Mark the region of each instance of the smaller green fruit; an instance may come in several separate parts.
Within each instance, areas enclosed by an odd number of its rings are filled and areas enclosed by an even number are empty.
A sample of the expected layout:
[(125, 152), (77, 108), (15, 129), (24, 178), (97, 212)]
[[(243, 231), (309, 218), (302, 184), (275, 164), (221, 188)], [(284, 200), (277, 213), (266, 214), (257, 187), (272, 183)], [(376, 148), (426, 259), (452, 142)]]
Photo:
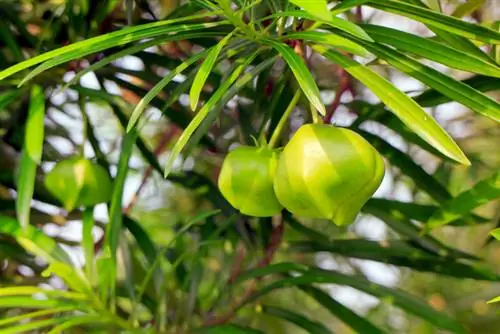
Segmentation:
[(229, 153), (223, 163), (218, 180), (218, 185), (221, 192), (231, 205), (246, 215), (260, 217), (270, 217), (280, 212), (282, 208), (274, 193), (273, 186), (273, 179), (278, 159), (278, 155), (276, 151), (263, 147), (240, 146)]
[(281, 153), (274, 181), (274, 187), (276, 195), (282, 205), (291, 212), (297, 215), (306, 217), (328, 219), (339, 225), (346, 225), (352, 223), (360, 209), (373, 194), (379, 186), (384, 176), (384, 163), (379, 153), (362, 137), (351, 130), (338, 128), (330, 125), (309, 124), (303, 126), (297, 131)]
[(79, 158), (71, 158), (60, 162), (45, 176), (45, 185), (49, 192), (62, 203), (68, 212), (79, 206), (91, 206), (108, 201), (111, 197), (112, 185), (108, 175), (102, 167), (88, 160)]

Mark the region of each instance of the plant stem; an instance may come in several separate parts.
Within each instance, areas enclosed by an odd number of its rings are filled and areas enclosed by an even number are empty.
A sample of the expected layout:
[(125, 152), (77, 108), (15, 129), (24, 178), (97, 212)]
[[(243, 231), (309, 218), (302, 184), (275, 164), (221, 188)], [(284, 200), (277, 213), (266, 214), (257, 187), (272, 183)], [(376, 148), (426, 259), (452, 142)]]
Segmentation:
[(276, 144), (285, 124), (290, 115), (294, 109), (301, 95), (301, 89), (297, 90), (291, 101), (280, 120), (277, 126), (274, 131), (272, 136), (268, 144), (268, 148), (273, 148)]

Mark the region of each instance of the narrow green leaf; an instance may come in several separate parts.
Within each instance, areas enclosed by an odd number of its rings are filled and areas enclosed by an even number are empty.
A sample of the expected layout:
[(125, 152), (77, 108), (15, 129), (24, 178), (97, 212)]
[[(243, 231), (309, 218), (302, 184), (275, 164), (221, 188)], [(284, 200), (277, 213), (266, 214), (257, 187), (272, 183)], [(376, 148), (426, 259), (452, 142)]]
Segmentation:
[[(279, 280), (273, 282), (262, 288), (250, 296), (241, 307), (248, 303), (252, 302), (274, 290), (289, 287), (308, 285), (315, 283), (329, 283), (349, 286), (389, 302), (397, 306), (426, 320), (440, 328), (449, 330), (458, 333), (465, 333), (463, 327), (451, 317), (445, 313), (437, 311), (421, 300), (399, 289), (392, 289), (369, 281), (363, 278), (356, 276), (347, 275), (334, 271), (329, 271), (316, 268), (309, 268), (305, 273), (299, 276)], [(268, 272), (272, 272), (271, 268), (276, 269), (284, 269), (275, 267), (278, 265), (271, 265), (267, 267)], [(273, 272), (283, 272), (283, 270), (276, 270)], [(256, 271), (256, 269), (249, 272)]]
[(101, 315), (87, 315), (85, 316), (72, 317), (71, 319), (67, 320), (52, 328), (47, 334), (51, 334), (64, 333), (68, 329), (76, 326), (83, 325), (110, 323), (113, 323), (108, 318)]
[(489, 233), (494, 237), (494, 238), (500, 241), (500, 228), (497, 228), (493, 230)]
[(355, 332), (359, 333), (382, 334), (386, 333), (367, 320), (367, 319), (358, 315), (350, 309), (345, 306), (334, 299), (330, 295), (323, 291), (310, 285), (299, 286), (299, 288), (308, 294), (324, 307), (334, 316), (338, 318), (352, 328)]
[(325, 47), (315, 45), (313, 48), (330, 60), (337, 63), (353, 76), (366, 86), (385, 103), (400, 120), (423, 139), (447, 156), (456, 161), (469, 166), (470, 162), (458, 146), (448, 134), (442, 129), (438, 123), (419, 106), (416, 102), (399, 90), (388, 81), (372, 70), (345, 56), (335, 51), (326, 49)]
[(30, 223), (30, 215), (31, 203), (34, 191), (37, 165), (40, 162), (43, 148), (44, 124), (45, 106), (44, 94), (39, 86), (33, 86), (31, 93), (31, 99), (28, 114), (28, 119), (26, 123), (24, 143), (21, 157), (20, 168), (17, 185), (16, 212), (19, 221), (24, 230)]
[[(477, 75), (471, 78), (461, 81), (479, 91), (484, 92), (488, 92), (498, 90), (500, 89), (500, 79)], [(415, 101), (424, 107), (431, 107), (446, 103), (451, 101), (451, 99), (434, 89), (428, 89), (421, 94), (415, 97)]]
[(205, 83), (215, 64), (219, 55), (223, 48), (229, 41), (234, 34), (230, 33), (223, 38), (218, 44), (210, 49), (206, 58), (199, 69), (195, 77), (189, 93), (190, 101), (190, 106), (193, 111), (197, 109), (198, 104), (200, 95)]
[(4, 287), (0, 288), (0, 298), (11, 296), (31, 296), (35, 294), (41, 294), (51, 298), (59, 298), (68, 300), (79, 301), (83, 301), (87, 300), (87, 297), (81, 293), (68, 291), (58, 290), (54, 290), (46, 289), (36, 286), (12, 286), (8, 287)]
[[(373, 41), (371, 37), (358, 25), (347, 20), (346, 20), (333, 16), (327, 20), (320, 19), (318, 22), (339, 29), (356, 37), (369, 41)], [(311, 15), (306, 12), (302, 11), (285, 11), (281, 12), (275, 13), (267, 17), (268, 18), (292, 16), (291, 17), (303, 18), (311, 20), (317, 20), (317, 17)]]
[(196, 38), (209, 37), (215, 37), (221, 34), (214, 32), (198, 32), (196, 33), (181, 33), (171, 36), (156, 38), (146, 42), (140, 43), (124, 49), (111, 55), (104, 58), (92, 64), (81, 71), (80, 71), (69, 81), (60, 89), (63, 91), (73, 84), (77, 83), (79, 79), (88, 73), (96, 71), (104, 67), (114, 61), (128, 55), (134, 54), (149, 47), (153, 46), (158, 45), (167, 41), (177, 40), (181, 40), (185, 39), (188, 40)]
[(0, 326), (4, 326), (23, 321), (38, 317), (45, 316), (53, 315), (58, 313), (62, 313), (72, 311), (76, 311), (76, 308), (72, 306), (58, 307), (50, 309), (43, 310), (32, 312), (10, 317), (6, 319), (0, 319)]
[(343, 37), (336, 34), (329, 33), (327, 34), (314, 31), (305, 31), (301, 32), (297, 32), (291, 33), (286, 35), (286, 38), (292, 39), (302, 39), (308, 41), (327, 45), (335, 47), (356, 55), (362, 56), (366, 56), (369, 54), (367, 50), (358, 44), (348, 39)]
[(496, 297), (486, 302), (488, 303), (488, 304), (500, 302), (500, 296), (499, 296), (497, 297)]
[(105, 245), (109, 246), (112, 257), (115, 258), (118, 244), (118, 240), (122, 224), (122, 220), (123, 216), (122, 211), (122, 204), (125, 182), (128, 171), (128, 165), (132, 152), (135, 141), (137, 137), (137, 132), (133, 130), (124, 136), (121, 152), (118, 164), (118, 170), (113, 183), (114, 183), (112, 196), (109, 213), (109, 222), (106, 227), (106, 234)]
[(126, 131), (129, 132), (133, 129), (142, 114), (147, 106), (155, 96), (177, 76), (190, 66), (205, 56), (209, 52), (205, 51), (197, 54), (182, 63), (171, 71), (154, 86), (139, 102), (134, 109), (128, 123)]
[(329, 11), (326, 0), (290, 0), (290, 2), (302, 8), (307, 12), (314, 16), (327, 21), (331, 19), (332, 15)]
[(394, 29), (381, 26), (367, 24), (362, 26), (365, 31), (377, 42), (390, 45), (400, 50), (414, 54), (445, 65), (449, 67), (459, 69), (465, 71), (491, 76), (500, 77), (500, 67), (475, 56), (453, 48), (439, 42)]
[(265, 334), (262, 331), (247, 327), (243, 327), (238, 325), (226, 324), (228, 325), (223, 325), (212, 327), (202, 328), (194, 330), (194, 333), (205, 334)]
[(72, 307), (75, 309), (83, 309), (87, 306), (80, 302), (78, 303), (72, 303), (67, 301), (63, 301), (55, 299), (36, 299), (31, 296), (11, 296), (9, 297), (4, 297), (0, 298), (0, 309), (5, 308), (21, 308), (44, 309), (50, 309), (62, 307)]
[(4, 111), (7, 106), (14, 101), (19, 98), (19, 97), (23, 92), (23, 90), (19, 89), (15, 89), (11, 90), (0, 93), (0, 112)]
[(351, 9), (352, 8), (363, 5), (371, 1), (372, 0), (344, 0), (335, 6), (332, 10), (332, 14), (335, 15)]
[(93, 285), (96, 281), (96, 273), (94, 253), (94, 242), (92, 232), (94, 225), (93, 211), (93, 207), (85, 208), (83, 213), (82, 226), (82, 245), (85, 261), (85, 265), (87, 277), (88, 281)]
[(456, 18), (444, 15), (422, 7), (395, 0), (374, 0), (368, 3), (371, 7), (407, 17), (423, 23), (430, 26), (435, 27), (466, 38), (494, 44), (500, 44), (500, 33), (486, 27), (460, 20)]
[(452, 14), (453, 17), (461, 18), (468, 15), (472, 13), (483, 6), (485, 4), (486, 0), (468, 0), (468, 1), (457, 6)]
[(257, 53), (253, 53), (252, 55), (241, 60), (240, 66), (235, 69), (227, 79), (213, 94), (196, 115), (188, 126), (183, 132), (173, 148), (165, 167), (164, 174), (165, 179), (170, 174), (173, 164), (182, 150), (198, 127), (208, 114), (213, 106), (218, 102), (231, 86), (238, 78), (245, 69), (257, 55)]
[(44, 233), (30, 225), (27, 226), (25, 230), (22, 230), (18, 221), (11, 217), (4, 216), (0, 216), (0, 232), (14, 237), (26, 250), (37, 256), (41, 257), (48, 262), (52, 262), (61, 261), (67, 263), (71, 263), (71, 260), (64, 250), (51, 238), (45, 235)]
[(0, 329), (0, 334), (11, 334), (28, 333), (33, 331), (39, 329), (55, 325), (60, 323), (66, 320), (66, 317), (52, 317), (54, 318), (35, 321), (33, 321), (18, 325), (9, 327), (4, 329)]
[(302, 315), (283, 308), (276, 307), (265, 305), (262, 308), (263, 312), (290, 322), (312, 334), (332, 334), (332, 332), (321, 323), (311, 320)]
[(358, 42), (370, 51), (396, 68), (446, 95), (451, 99), (462, 104), (483, 115), (489, 117), (500, 123), (500, 104), (488, 96), (434, 69), (424, 65), (400, 52), (396, 51), (391, 48), (358, 40)]
[(24, 82), (40, 72), (67, 61), (117, 46), (122, 45), (138, 40), (169, 34), (174, 34), (185, 31), (202, 30), (208, 28), (224, 25), (228, 21), (222, 21), (210, 23), (194, 24), (183, 24), (172, 26), (172, 24), (203, 17), (215, 14), (213, 13), (204, 13), (187, 17), (183, 17), (178, 19), (159, 21), (122, 29), (114, 32), (84, 40), (76, 43), (47, 52), (10, 67), (0, 72), (0, 80), (18, 72), (46, 61), (49, 61), (50, 66), (46, 65), (42, 68), (38, 69), (27, 78), (23, 80)]
[(381, 242), (358, 239), (339, 239), (337, 240), (332, 240), (328, 243), (321, 243), (309, 241), (296, 242), (290, 243), (290, 251), (302, 254), (321, 252), (330, 252), (334, 254), (339, 254), (351, 258), (357, 258), (370, 260), (402, 267), (406, 267), (425, 272), (429, 272), (461, 278), (469, 278), (483, 280), (495, 281), (500, 280), (499, 276), (487, 269), (458, 262), (445, 257), (432, 255), (420, 249), (412, 247), (407, 242), (400, 240), (386, 240)]
[(295, 53), (293, 49), (284, 44), (268, 39), (263, 42), (271, 46), (278, 51), (288, 64), (294, 75), (304, 94), (320, 114), (325, 116), (326, 112), (324, 105), (321, 100), (319, 90), (311, 73), (300, 56)]
[(500, 198), (500, 172), (496, 172), (490, 177), (477, 183), (474, 187), (460, 194), (459, 195), (443, 204), (441, 208), (430, 218), (427, 224), (427, 228), (434, 228), (440, 226), (445, 225), (458, 218), (469, 213), (474, 209), (491, 201)]

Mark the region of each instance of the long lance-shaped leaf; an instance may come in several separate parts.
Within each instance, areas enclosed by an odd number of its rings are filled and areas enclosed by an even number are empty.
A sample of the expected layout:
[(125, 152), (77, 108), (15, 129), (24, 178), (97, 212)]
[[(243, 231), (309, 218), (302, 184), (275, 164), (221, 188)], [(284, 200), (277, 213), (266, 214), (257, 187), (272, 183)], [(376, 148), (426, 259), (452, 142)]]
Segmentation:
[(193, 56), (187, 60), (181, 63), (181, 64), (171, 71), (152, 88), (139, 102), (134, 109), (131, 116), (126, 130), (129, 132), (133, 129), (142, 114), (147, 106), (155, 96), (177, 76), (190, 66), (207, 55), (208, 51), (203, 51)]
[(23, 232), (18, 221), (12, 217), (0, 216), (0, 232), (14, 237), (26, 250), (42, 258), (48, 262), (54, 262), (61, 261), (67, 263), (72, 263), (67, 253), (51, 238), (47, 236), (42, 232), (29, 224)]
[(443, 204), (439, 210), (437, 210), (429, 220), (426, 227), (429, 228), (433, 228), (447, 224), (469, 213), (474, 209), (491, 201), (500, 198), (500, 172), (496, 172), (491, 177), (479, 182), (472, 188), (467, 191), (463, 192), (454, 198)]
[(437, 122), (420, 107), (417, 103), (395, 87), (388, 81), (372, 70), (362, 65), (348, 57), (322, 46), (315, 45), (313, 48), (330, 60), (340, 65), (349, 73), (365, 85), (387, 105), (398, 118), (423, 139), (447, 156), (456, 161), (469, 166), (470, 162), (458, 146), (453, 140), (440, 126)]
[(336, 34), (329, 33), (327, 34), (314, 31), (305, 31), (301, 32), (294, 32), (286, 35), (286, 38), (294, 40), (295, 39), (301, 39), (314, 42), (320, 44), (329, 45), (356, 55), (362, 56), (366, 56), (369, 54), (367, 50), (358, 44), (348, 39), (343, 37)]
[(311, 320), (304, 316), (298, 313), (283, 308), (270, 306), (265, 304), (262, 308), (263, 312), (268, 314), (279, 318), (294, 324), (299, 327), (305, 330), (311, 334), (332, 334), (332, 332), (321, 323)]
[(365, 31), (377, 42), (390, 45), (400, 50), (414, 54), (445, 65), (449, 67), (475, 73), (482, 74), (489, 76), (500, 77), (500, 67), (475, 56), (456, 49), (439, 42), (394, 29), (381, 26), (367, 24), (362, 26)]
[[(107, 49), (129, 43), (137, 40), (169, 34), (175, 34), (180, 32), (198, 30), (224, 25), (227, 21), (197, 24), (184, 24), (172, 26), (173, 24), (197, 18), (201, 18), (210, 15), (214, 13), (206, 13), (198, 15), (194, 15), (190, 17), (155, 22), (133, 27), (121, 29), (121, 30), (92, 38), (50, 51), (10, 67), (0, 72), (0, 80), (18, 72), (49, 60), (52, 67), (64, 62)], [(43, 70), (51, 68), (44, 66)]]
[(385, 46), (372, 43), (368, 43), (358, 39), (357, 41), (371, 52), (403, 72), (415, 78), (442, 93), (452, 99), (470, 108), (475, 111), (500, 123), (500, 104), (488, 96), (440, 72), (422, 64), (404, 54)]
[(190, 91), (189, 95), (190, 101), (190, 106), (193, 111), (197, 108), (201, 92), (209, 75), (213, 68), (216, 62), (218, 57), (225, 45), (229, 42), (233, 35), (234, 34), (230, 33), (223, 38), (218, 44), (210, 49), (206, 58), (200, 67), (193, 81)]
[(34, 191), (37, 165), (41, 162), (44, 137), (45, 97), (43, 91), (40, 87), (35, 85), (32, 89), (31, 94), (31, 98), (26, 125), (24, 142), (21, 157), (19, 178), (17, 184), (16, 211), (17, 217), (21, 225), (25, 229), (30, 224), (30, 215), (31, 203)]
[(432, 255), (421, 250), (410, 246), (408, 243), (400, 240), (386, 240), (381, 242), (358, 239), (342, 239), (338, 240), (332, 240), (328, 243), (321, 243), (309, 241), (294, 242), (289, 245), (292, 252), (306, 253), (329, 252), (346, 256), (350, 258), (357, 258), (371, 260), (403, 267), (411, 268), (419, 271), (436, 273), (461, 278), (469, 278), (482, 280), (499, 281), (500, 277), (486, 268), (481, 268), (476, 265), (472, 266), (443, 257)]
[(208, 114), (210, 110), (221, 98), (238, 78), (244, 70), (253, 60), (257, 56), (257, 52), (241, 60), (241, 65), (235, 69), (228, 78), (214, 93), (211, 97), (196, 115), (186, 129), (185, 129), (173, 148), (165, 167), (164, 177), (167, 177), (170, 172), (175, 161), (184, 147), (188, 142), (190, 138)]
[(275, 13), (263, 18), (266, 19), (281, 17), (293, 17), (302, 18), (310, 20), (314, 20), (331, 27), (339, 29), (356, 37), (370, 41), (373, 41), (371, 37), (358, 25), (349, 21), (336, 17), (332, 15), (330, 20), (326, 20), (320, 19), (304, 11), (285, 11), (281, 12)]
[(334, 299), (328, 294), (320, 289), (314, 287), (310, 285), (299, 286), (300, 289), (308, 294), (324, 307), (334, 316), (338, 318), (352, 328), (355, 332), (359, 333), (382, 334), (386, 333), (364, 318), (358, 315), (350, 309)]
[(325, 115), (326, 113), (325, 107), (320, 97), (320, 92), (312, 75), (301, 57), (294, 52), (294, 50), (285, 44), (268, 39), (264, 42), (277, 50), (287, 63), (292, 71), (296, 79), (304, 94), (315, 108), (321, 115)]
[(332, 13), (335, 15), (351, 9), (352, 8), (363, 5), (367, 3), (372, 0), (344, 0), (338, 4), (332, 9)]
[(394, 289), (386, 287), (356, 276), (347, 275), (334, 271), (329, 271), (311, 267), (304, 270), (304, 266), (293, 264), (276, 264), (263, 268), (252, 270), (242, 274), (247, 278), (256, 277), (271, 273), (298, 272), (304, 272), (299, 276), (282, 279), (269, 284), (265, 286), (250, 296), (239, 308), (277, 289), (321, 283), (325, 284), (329, 283), (349, 286), (379, 298), (382, 300), (386, 300), (406, 311), (416, 315), (440, 328), (449, 330), (455, 333), (465, 333), (463, 327), (455, 320), (445, 313), (437, 311), (421, 300), (399, 289)]
[(140, 51), (153, 46), (169, 41), (179, 40), (200, 38), (207, 37), (215, 37), (221, 34), (214, 32), (199, 32), (195, 33), (181, 33), (171, 36), (162, 37), (153, 39), (149, 41), (137, 44), (110, 55), (92, 64), (76, 74), (76, 75), (60, 89), (63, 90), (76, 83), (81, 78), (88, 73), (96, 71), (104, 67), (114, 61), (123, 57), (134, 54)]
[(307, 0), (290, 0), (290, 2), (298, 6), (303, 8), (304, 10), (310, 14), (323, 20), (330, 20), (331, 16), (332, 16), (328, 9), (326, 0), (317, 0), (313, 1)]
[(444, 15), (422, 7), (395, 0), (373, 0), (367, 4), (371, 7), (410, 18), (430, 26), (436, 27), (454, 34), (474, 40), (482, 41), (487, 43), (500, 44), (500, 33), (486, 27), (479, 25), (463, 21), (456, 18)]

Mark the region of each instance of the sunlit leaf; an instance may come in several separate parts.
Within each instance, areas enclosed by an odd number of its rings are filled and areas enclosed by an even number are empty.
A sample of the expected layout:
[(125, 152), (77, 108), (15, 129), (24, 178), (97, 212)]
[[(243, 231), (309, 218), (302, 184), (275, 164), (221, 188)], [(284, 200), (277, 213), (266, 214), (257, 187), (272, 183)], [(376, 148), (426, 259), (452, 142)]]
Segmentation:
[(213, 68), (216, 62), (219, 55), (223, 48), (229, 41), (232, 37), (232, 34), (228, 34), (215, 46), (209, 50), (206, 58), (200, 67), (193, 81), (190, 91), (189, 95), (190, 99), (190, 106), (192, 110), (196, 110), (201, 92), (209, 75)]
[(328, 9), (326, 0), (317, 0), (313, 1), (309, 0), (290, 0), (290, 2), (300, 7), (301, 7), (307, 12), (315, 16), (324, 20), (328, 20), (331, 18), (331, 14)]
[(449, 135), (440, 126), (437, 122), (420, 107), (417, 103), (395, 87), (394, 85), (372, 70), (345, 56), (335, 51), (326, 49), (325, 47), (315, 45), (314, 49), (319, 52), (332, 61), (337, 63), (353, 76), (365, 85), (387, 105), (398, 118), (417, 134), (437, 149), (452, 159), (466, 165), (470, 165), (470, 162), (458, 146)]

